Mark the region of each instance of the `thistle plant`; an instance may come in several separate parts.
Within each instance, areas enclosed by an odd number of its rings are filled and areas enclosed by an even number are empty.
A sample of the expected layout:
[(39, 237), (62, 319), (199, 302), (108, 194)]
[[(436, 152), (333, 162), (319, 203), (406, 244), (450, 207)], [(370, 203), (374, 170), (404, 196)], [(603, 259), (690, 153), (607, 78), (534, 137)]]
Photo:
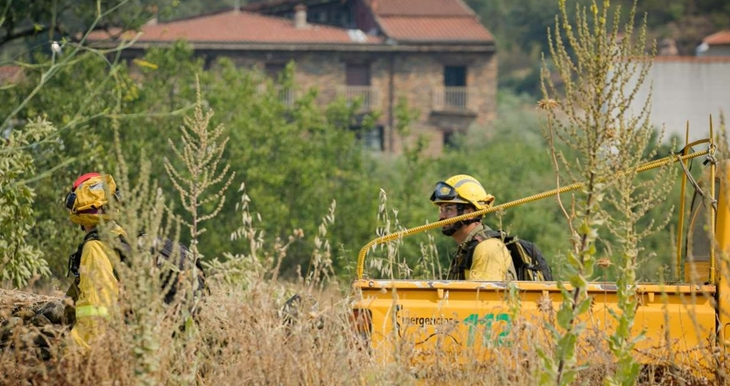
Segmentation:
[[(594, 273), (599, 232), (605, 226), (619, 241), (618, 272), (618, 312), (612, 310), (611, 314), (617, 324), (614, 334), (608, 338), (609, 347), (616, 359), (616, 372), (605, 380), (607, 384), (635, 384), (639, 368), (631, 353), (638, 337), (631, 337), (636, 305), (636, 261), (641, 251), (639, 241), (662, 227), (669, 218), (640, 230), (637, 225), (657, 201), (665, 199), (671, 185), (667, 168), (661, 171), (652, 179), (640, 181), (635, 170), (646, 158), (656, 155), (649, 147), (652, 130), (649, 121), (649, 97), (643, 101), (636, 100), (649, 70), (654, 53), (646, 55), (646, 18), (636, 39), (634, 35), (635, 6), (631, 9), (627, 22), (621, 25), (621, 8), (617, 7), (609, 24), (610, 0), (604, 0), (600, 6), (594, 1), (587, 7), (576, 6), (576, 25), (570, 24), (565, 0), (560, 0), (554, 35), (548, 33), (551, 57), (562, 84), (556, 84), (551, 77), (547, 62), (543, 59), (542, 88), (544, 98), (539, 105), (546, 113), (545, 136), (551, 148), (559, 186), (562, 178), (585, 183), (583, 194), (567, 209), (557, 197), (569, 223), (573, 248), (567, 254), (567, 261), (563, 271), (572, 288), (558, 282), (564, 300), (557, 314), (558, 328), (551, 328), (555, 344), (555, 355), (539, 352), (547, 372), (540, 377), (542, 384), (569, 384), (574, 380), (580, 367), (576, 363), (576, 344), (586, 326), (581, 321), (590, 308), (591, 300), (587, 292), (587, 285)], [(557, 150), (558, 145), (563, 145), (576, 155), (574, 159)], [(630, 107), (639, 102), (642, 107), (634, 112)], [(613, 206), (616, 211), (606, 212), (606, 206)]]
[[(197, 96), (197, 102), (192, 118), (186, 117), (184, 121), (184, 125), (180, 126), (181, 134), (181, 149), (170, 139), (169, 144), (177, 157), (182, 163), (182, 170), (178, 169), (169, 159), (165, 158), (164, 167), (174, 187), (179, 193), (183, 208), (187, 213), (187, 218), (182, 218), (183, 224), (189, 228), (191, 239), (190, 249), (194, 259), (199, 257), (197, 246), (198, 237), (206, 231), (201, 224), (215, 217), (221, 210), (225, 202), (225, 193), (235, 176), (235, 172), (230, 170), (230, 165), (226, 164), (219, 170), (220, 163), (229, 137), (223, 137), (224, 126), (220, 125), (212, 129), (209, 128), (213, 114), (212, 110), (203, 111), (203, 102), (200, 90), (199, 78), (196, 78)], [(204, 208), (214, 204), (214, 209), (206, 212)]]

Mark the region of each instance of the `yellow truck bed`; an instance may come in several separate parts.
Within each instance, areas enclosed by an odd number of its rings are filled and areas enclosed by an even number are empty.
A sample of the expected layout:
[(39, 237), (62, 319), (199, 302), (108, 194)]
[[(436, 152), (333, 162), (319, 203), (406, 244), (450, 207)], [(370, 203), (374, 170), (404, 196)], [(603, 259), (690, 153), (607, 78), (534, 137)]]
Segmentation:
[[(519, 344), (536, 345), (544, 334), (547, 325), (557, 325), (553, 321), (563, 298), (555, 282), (513, 282), (515, 289), (511, 299), (507, 283), (500, 282), (382, 280), (359, 279), (354, 281), (355, 301), (352, 308), (361, 320), (361, 331), (368, 337), (371, 350), (385, 360), (390, 360), (397, 344), (410, 341), (413, 350), (426, 360), (430, 353), (458, 352), (471, 351), (486, 361), (494, 350)], [(633, 331), (636, 335), (643, 331), (646, 337), (636, 347), (637, 359), (644, 363), (660, 363), (668, 361), (693, 367), (709, 367), (710, 349), (714, 343), (716, 311), (714, 307), (716, 288), (712, 285), (701, 286), (685, 284), (670, 285), (646, 284), (638, 287), (639, 303)], [(618, 302), (615, 283), (592, 283), (587, 289), (594, 302), (583, 321), (588, 329), (596, 333), (581, 334), (587, 340), (578, 345), (605, 344), (605, 339), (594, 339), (598, 335), (604, 338), (612, 333), (616, 323), (608, 309), (615, 310)], [(516, 330), (525, 331), (525, 327), (533, 329), (531, 333), (517, 337)]]

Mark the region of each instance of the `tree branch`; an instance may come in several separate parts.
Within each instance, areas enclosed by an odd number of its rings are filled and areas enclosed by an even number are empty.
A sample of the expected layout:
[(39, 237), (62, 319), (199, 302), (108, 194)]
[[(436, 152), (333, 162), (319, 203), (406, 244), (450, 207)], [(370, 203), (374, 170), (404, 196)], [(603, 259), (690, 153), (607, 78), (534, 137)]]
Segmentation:
[(43, 33), (52, 30), (64, 36), (65, 32), (58, 26), (56, 26), (52, 29), (46, 26), (42, 26), (40, 29), (33, 25), (33, 27), (13, 33), (9, 30), (7, 34), (2, 38), (0, 38), (0, 47), (16, 39), (28, 37)]

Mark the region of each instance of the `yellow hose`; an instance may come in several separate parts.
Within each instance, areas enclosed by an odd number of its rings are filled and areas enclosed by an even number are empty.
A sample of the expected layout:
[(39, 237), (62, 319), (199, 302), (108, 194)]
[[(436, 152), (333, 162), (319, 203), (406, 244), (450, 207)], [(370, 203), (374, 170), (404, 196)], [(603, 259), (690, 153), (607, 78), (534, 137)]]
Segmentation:
[[(461, 221), (466, 219), (491, 213), (501, 210), (506, 209), (578, 189), (585, 185), (582, 183), (576, 183), (566, 186), (488, 208), (459, 216), (405, 230), (376, 238), (367, 243), (359, 252), (356, 274), (358, 279), (362, 279), (364, 272), (364, 265), (367, 254), (370, 249), (376, 245), (381, 244), (425, 231), (441, 227)], [(708, 149), (679, 157), (672, 156), (653, 161), (636, 168), (636, 172), (639, 173), (656, 168), (708, 154)]]

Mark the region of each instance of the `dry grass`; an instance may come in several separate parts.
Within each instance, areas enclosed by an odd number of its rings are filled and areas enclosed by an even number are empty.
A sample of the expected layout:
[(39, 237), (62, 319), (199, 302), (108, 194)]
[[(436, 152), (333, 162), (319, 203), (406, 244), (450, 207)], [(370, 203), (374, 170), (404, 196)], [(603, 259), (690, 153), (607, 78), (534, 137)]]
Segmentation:
[[(207, 385), (404, 385), (416, 384), (434, 385), (449, 384), (478, 385), (534, 385), (540, 375), (540, 362), (535, 351), (535, 337), (541, 327), (515, 322), (510, 345), (485, 359), (485, 352), (437, 353), (419, 365), (419, 355), (405, 339), (395, 346), (396, 360), (383, 363), (360, 345), (351, 327), (348, 296), (339, 289), (311, 293), (318, 306), (304, 298), (297, 323), (286, 324), (281, 312), (285, 301), (293, 291), (307, 291), (278, 282), (260, 281), (244, 288), (214, 283), (198, 322), (198, 328), (180, 332), (178, 323), (168, 320), (152, 326), (141, 326), (132, 318), (114, 323), (89, 354), (85, 355), (75, 350), (62, 335), (47, 340), (46, 360), (39, 358), (40, 351), (28, 340), (35, 327), (16, 328), (11, 339), (16, 346), (5, 348), (0, 355), (0, 385), (175, 385), (184, 384)], [(579, 384), (600, 384), (615, 368), (611, 353), (602, 348), (602, 331), (584, 331), (584, 337), (590, 344), (579, 349), (578, 357), (591, 359), (580, 373)], [(707, 384), (693, 376), (669, 368), (646, 368), (638, 384), (693, 385)], [(148, 330), (153, 331), (155, 346), (140, 350), (139, 338)]]

